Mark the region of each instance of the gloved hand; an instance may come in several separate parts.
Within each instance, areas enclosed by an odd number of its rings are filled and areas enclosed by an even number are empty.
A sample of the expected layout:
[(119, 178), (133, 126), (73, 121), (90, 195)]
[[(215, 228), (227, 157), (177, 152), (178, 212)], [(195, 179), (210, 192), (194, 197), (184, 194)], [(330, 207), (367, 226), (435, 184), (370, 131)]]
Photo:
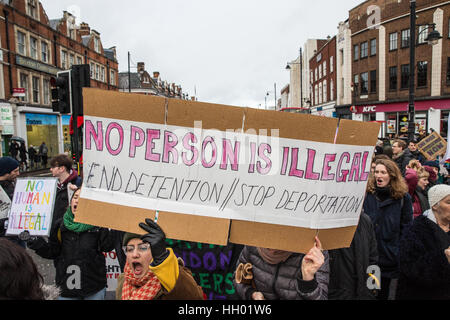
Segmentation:
[(31, 237), (27, 240), (26, 241), (27, 247), (35, 251), (39, 249), (43, 246), (46, 245), (46, 241), (41, 237), (37, 237), (33, 236), (35, 237)]
[(145, 223), (140, 223), (139, 226), (148, 233), (141, 237), (141, 240), (150, 244), (150, 247), (153, 258), (152, 266), (156, 266), (160, 264), (168, 257), (170, 253), (167, 249), (165, 243), (166, 238), (165, 234), (158, 224), (151, 219), (145, 219)]

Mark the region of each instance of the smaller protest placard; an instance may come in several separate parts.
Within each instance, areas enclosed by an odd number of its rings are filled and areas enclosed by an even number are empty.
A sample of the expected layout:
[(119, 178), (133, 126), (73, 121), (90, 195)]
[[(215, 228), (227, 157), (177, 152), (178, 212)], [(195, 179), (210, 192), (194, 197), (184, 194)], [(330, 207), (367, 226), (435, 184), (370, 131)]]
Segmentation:
[(11, 205), (7, 235), (18, 235), (27, 230), (31, 236), (48, 236), (52, 220), (57, 184), (57, 178), (19, 178), (17, 180)]
[(429, 135), (420, 141), (417, 145), (418, 149), (428, 160), (436, 160), (437, 156), (445, 154), (447, 149), (447, 143), (437, 132), (433, 132), (433, 133)]
[(117, 254), (115, 250), (111, 250), (113, 251), (103, 253), (105, 257), (106, 261), (106, 267), (107, 287), (107, 291), (115, 291), (117, 287), (117, 280), (121, 272), (119, 261), (117, 257)]
[(11, 205), (11, 201), (6, 193), (0, 185), (0, 219), (8, 218), (10, 206)]

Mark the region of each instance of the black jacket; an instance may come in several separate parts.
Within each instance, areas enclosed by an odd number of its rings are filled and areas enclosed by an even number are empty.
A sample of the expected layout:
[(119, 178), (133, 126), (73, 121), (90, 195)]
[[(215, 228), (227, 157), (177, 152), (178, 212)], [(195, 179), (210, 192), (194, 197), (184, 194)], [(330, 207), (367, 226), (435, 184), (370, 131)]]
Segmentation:
[(405, 149), (399, 156), (393, 156), (393, 160), (397, 165), (399, 168), (404, 178), (406, 171), (406, 167), (409, 163), (410, 161), (415, 159), (413, 155), (410, 151), (409, 149)]
[(407, 192), (403, 198), (397, 200), (390, 197), (384, 201), (380, 201), (374, 194), (368, 192), (363, 206), (364, 212), (370, 217), (373, 224), (377, 240), (377, 246), (379, 257), (379, 266), (381, 269), (382, 277), (391, 278), (398, 278), (398, 254), (400, 238), (405, 228), (413, 219), (413, 213), (411, 196)]
[[(106, 273), (106, 260), (103, 252), (108, 252), (114, 249), (114, 242), (115, 236), (114, 231), (109, 231), (108, 229), (95, 227), (82, 233), (78, 233), (68, 230), (60, 219), (60, 232), (53, 232), (57, 237), (50, 237), (48, 243), (42, 238), (29, 243), (29, 247), (34, 250), (40, 256), (46, 259), (54, 259), (56, 274), (55, 279), (57, 284), (61, 289), (61, 296), (66, 297), (85, 297), (93, 294), (106, 287), (107, 282)], [(78, 274), (80, 277), (77, 283)]]
[(421, 215), (415, 219), (411, 225), (406, 229), (400, 242), (399, 259), (400, 275), (397, 290), (397, 299), (446, 300), (450, 300), (450, 264), (445, 255), (444, 250), (450, 246), (450, 233), (446, 233), (435, 223), (425, 216)]
[(330, 259), (330, 278), (328, 298), (331, 300), (371, 300), (375, 299), (374, 292), (368, 288), (367, 284), (368, 276), (368, 267), (374, 265), (378, 265), (378, 255), (376, 238), (373, 226), (369, 216), (362, 212), (353, 240), (349, 248), (345, 248), (329, 251)]

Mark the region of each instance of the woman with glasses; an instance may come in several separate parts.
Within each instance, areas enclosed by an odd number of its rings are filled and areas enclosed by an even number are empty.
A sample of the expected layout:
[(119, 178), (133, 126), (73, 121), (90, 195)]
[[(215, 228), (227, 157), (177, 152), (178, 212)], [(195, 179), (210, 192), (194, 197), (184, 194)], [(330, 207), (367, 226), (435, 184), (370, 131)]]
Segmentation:
[(28, 241), (28, 247), (32, 249), (40, 256), (47, 259), (54, 259), (56, 271), (56, 285), (60, 287), (61, 293), (59, 300), (105, 300), (107, 280), (106, 275), (106, 260), (103, 252), (108, 252), (114, 249), (114, 241), (115, 231), (75, 222), (73, 217), (77, 214), (78, 201), (81, 189), (77, 189), (72, 196), (70, 205), (63, 217), (57, 224), (59, 227), (57, 231), (52, 233), (47, 243), (43, 238), (36, 238)]
[(171, 248), (166, 248), (165, 241), (166, 237), (162, 229), (153, 220), (145, 219), (146, 223), (140, 223), (139, 226), (147, 232), (145, 235), (126, 233), (123, 239), (123, 249), (126, 255), (126, 264), (124, 269), (124, 273), (119, 276), (116, 292), (116, 300), (152, 300), (156, 299), (167, 300), (201, 300), (205, 299), (202, 289), (195, 281), (190, 270), (185, 267), (182, 259), (176, 257)]

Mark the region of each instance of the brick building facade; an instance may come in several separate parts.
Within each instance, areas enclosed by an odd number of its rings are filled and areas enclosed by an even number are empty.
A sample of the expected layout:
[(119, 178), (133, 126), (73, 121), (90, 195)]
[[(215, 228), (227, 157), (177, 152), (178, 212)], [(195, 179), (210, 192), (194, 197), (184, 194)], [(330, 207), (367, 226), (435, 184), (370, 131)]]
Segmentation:
[(118, 66), (115, 47), (109, 48), (104, 48), (101, 41), (100, 33), (91, 29), (87, 23), (75, 24), (75, 17), (64, 11), (62, 18), (53, 20), (49, 19), (41, 3), (36, 0), (2, 0), (0, 4), (0, 41), (2, 56), (0, 67), (0, 103), (3, 111), (12, 115), (13, 121), (6, 128), (3, 123), (2, 142), (3, 150), (7, 152), (9, 139), (13, 135), (22, 137), (28, 145), (39, 146), (44, 140), (49, 148), (50, 156), (69, 151), (70, 147), (70, 137), (68, 133), (70, 116), (62, 115), (52, 112), (50, 78), (56, 76), (57, 72), (69, 69), (76, 64), (89, 64), (91, 71), (91, 86), (107, 90), (118, 90)]
[[(349, 21), (352, 37), (352, 89), (353, 119), (365, 121), (380, 121), (383, 125), (381, 134), (385, 136), (406, 133), (408, 124), (409, 68), (410, 50), (409, 46), (410, 32), (410, 1), (369, 0), (349, 11)], [(447, 133), (447, 121), (450, 108), (450, 1), (438, 0), (417, 0), (416, 42), (415, 89), (416, 131), (433, 129), (439, 132), (445, 137)], [(433, 23), (443, 38), (436, 45), (430, 46), (425, 40)]]

